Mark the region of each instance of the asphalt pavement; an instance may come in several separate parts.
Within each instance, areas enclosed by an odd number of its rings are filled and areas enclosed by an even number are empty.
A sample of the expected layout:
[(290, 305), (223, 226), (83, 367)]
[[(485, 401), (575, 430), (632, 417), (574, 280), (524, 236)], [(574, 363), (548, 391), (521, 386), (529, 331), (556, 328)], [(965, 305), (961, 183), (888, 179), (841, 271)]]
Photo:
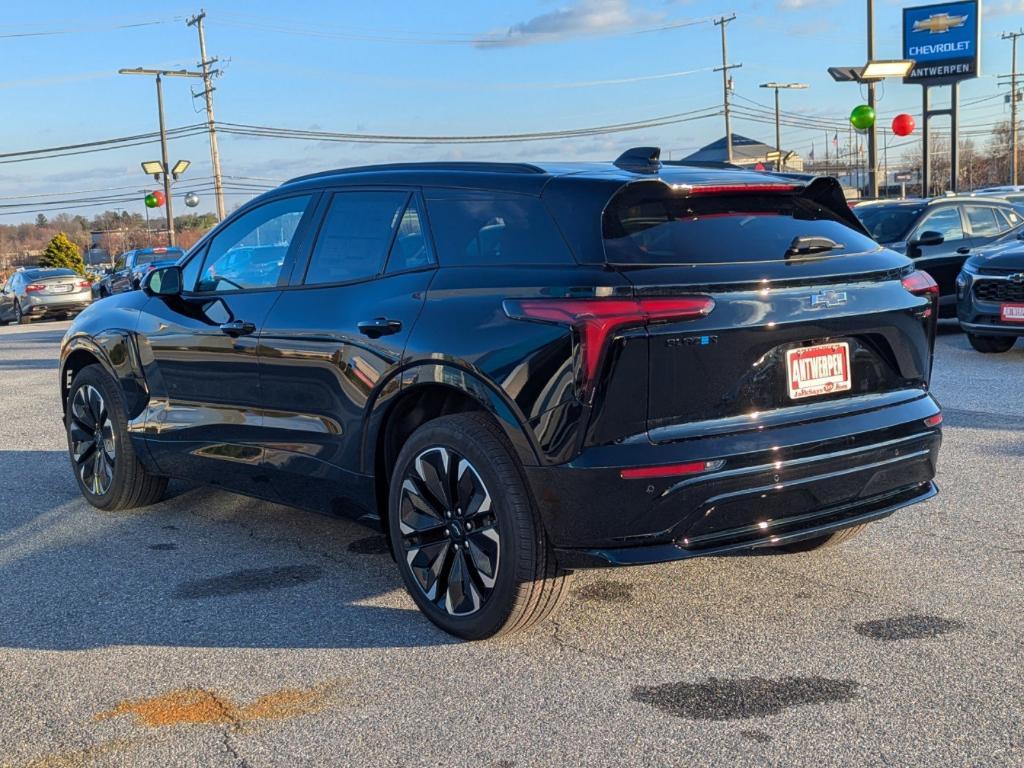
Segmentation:
[(416, 611), (378, 534), (352, 523), (174, 482), (162, 504), (118, 515), (99, 512), (80, 499), (67, 463), (56, 377), (58, 346), (67, 322), (0, 328), (0, 767), (155, 766), (473, 766), (479, 768), (553, 766), (1024, 766), (1024, 341), (1006, 355), (981, 355), (948, 328), (937, 342), (934, 388), (947, 414), (936, 499), (900, 512), (842, 547), (809, 554), (702, 559), (671, 565), (578, 573), (570, 600), (556, 620), (529, 634), (501, 641), (462, 643), (438, 631)]

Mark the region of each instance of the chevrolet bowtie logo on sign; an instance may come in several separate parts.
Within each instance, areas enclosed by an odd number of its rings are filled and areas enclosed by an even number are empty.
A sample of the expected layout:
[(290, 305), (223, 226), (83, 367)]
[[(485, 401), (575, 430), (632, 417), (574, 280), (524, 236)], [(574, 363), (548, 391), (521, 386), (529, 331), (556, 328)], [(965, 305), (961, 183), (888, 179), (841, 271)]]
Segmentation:
[(952, 16), (947, 13), (932, 14), (926, 19), (915, 21), (912, 29), (916, 32), (926, 31), (932, 34), (940, 34), (948, 32), (950, 29), (964, 26), (968, 19), (968, 15)]
[(903, 9), (903, 58), (914, 61), (914, 66), (904, 81), (927, 86), (948, 84), (978, 76), (979, 69), (980, 14), (978, 0), (961, 0), (957, 2), (949, 2)]

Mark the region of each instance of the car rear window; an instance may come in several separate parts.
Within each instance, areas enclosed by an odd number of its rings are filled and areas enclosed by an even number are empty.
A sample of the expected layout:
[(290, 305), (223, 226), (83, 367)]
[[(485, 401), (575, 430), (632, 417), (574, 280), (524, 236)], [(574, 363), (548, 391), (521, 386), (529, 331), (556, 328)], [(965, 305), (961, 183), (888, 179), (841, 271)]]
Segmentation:
[(168, 249), (162, 252), (136, 252), (136, 264), (144, 264), (156, 261), (176, 260), (183, 255), (183, 251), (176, 249)]
[(55, 269), (46, 269), (26, 270), (23, 274), (28, 281), (64, 276), (71, 276), (76, 274), (73, 270), (67, 269), (53, 268)]
[(605, 211), (602, 227), (607, 261), (611, 263), (642, 264), (683, 263), (717, 263), (784, 260), (795, 238), (814, 237), (830, 239), (838, 245), (829, 255), (869, 251), (879, 247), (870, 238), (856, 231), (823, 206), (792, 194), (727, 194), (687, 195), (645, 185), (634, 189), (628, 187), (611, 200)]
[(853, 208), (854, 213), (876, 241), (883, 243), (897, 242), (906, 238), (910, 228), (923, 210), (923, 206), (889, 205), (861, 205)]
[(566, 243), (540, 199), (520, 196), (474, 197), (463, 199), (452, 198), (428, 199), (427, 208), (440, 263), (445, 266), (481, 266), (539, 264), (573, 264), (574, 260)]

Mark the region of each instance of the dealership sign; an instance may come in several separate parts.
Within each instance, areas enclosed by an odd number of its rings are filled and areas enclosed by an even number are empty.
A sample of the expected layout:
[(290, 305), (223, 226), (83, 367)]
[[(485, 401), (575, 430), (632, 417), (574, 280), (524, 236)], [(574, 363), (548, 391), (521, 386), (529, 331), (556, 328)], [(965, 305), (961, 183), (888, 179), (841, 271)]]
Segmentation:
[(980, 51), (980, 12), (978, 0), (965, 0), (903, 9), (903, 57), (916, 63), (904, 82), (925, 85), (942, 85), (978, 76)]

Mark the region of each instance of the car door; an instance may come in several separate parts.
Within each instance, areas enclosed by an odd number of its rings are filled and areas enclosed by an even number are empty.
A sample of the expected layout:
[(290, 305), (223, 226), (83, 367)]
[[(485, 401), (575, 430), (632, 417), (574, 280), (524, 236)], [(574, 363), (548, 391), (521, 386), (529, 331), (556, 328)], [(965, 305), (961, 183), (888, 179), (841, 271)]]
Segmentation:
[(184, 291), (180, 297), (151, 297), (141, 313), (137, 333), (151, 403), (144, 427), (155, 459), (164, 473), (224, 484), (256, 495), (271, 496), (262, 467), (262, 409), (258, 370), (257, 340), (264, 321), (290, 275), (316, 196), (308, 193), (280, 197), (247, 209), (223, 223), (183, 267)]
[[(966, 204), (964, 208), (970, 231), (974, 249), (989, 245), (998, 240), (1012, 228), (1002, 210), (993, 205)], [(1019, 224), (1019, 218), (1008, 206), (1007, 211), (1012, 212), (1015, 219)]]
[(110, 290), (112, 294), (121, 293), (127, 290), (128, 281), (127, 277), (130, 273), (131, 265), (134, 259), (134, 252), (130, 251), (119, 255), (113, 266), (113, 270), (110, 279)]
[(408, 336), (421, 308), (436, 265), (419, 195), (406, 190), (371, 190), (335, 190), (324, 195), (323, 214), (307, 266), (293, 277), (293, 286), (284, 291), (265, 322), (259, 343), (266, 432), (266, 462), (273, 468), (272, 483), (287, 502), (309, 508), (326, 508), (356, 516), (376, 514), (370, 468), (360, 466), (362, 438), (368, 409), (381, 392), (399, 386), (392, 374), (401, 366)]
[(13, 275), (6, 280), (0, 293), (0, 321), (8, 321), (14, 318), (14, 291), (13, 287), (14, 279)]
[(973, 247), (973, 242), (966, 229), (961, 207), (955, 203), (936, 207), (928, 211), (917, 226), (911, 240), (919, 238), (926, 232), (937, 232), (943, 236), (943, 242), (937, 245), (919, 245), (913, 248), (908, 248), (908, 255), (914, 259), (918, 267), (929, 273), (938, 284), (940, 289), (940, 295), (946, 302), (955, 301), (955, 281), (962, 265)]

